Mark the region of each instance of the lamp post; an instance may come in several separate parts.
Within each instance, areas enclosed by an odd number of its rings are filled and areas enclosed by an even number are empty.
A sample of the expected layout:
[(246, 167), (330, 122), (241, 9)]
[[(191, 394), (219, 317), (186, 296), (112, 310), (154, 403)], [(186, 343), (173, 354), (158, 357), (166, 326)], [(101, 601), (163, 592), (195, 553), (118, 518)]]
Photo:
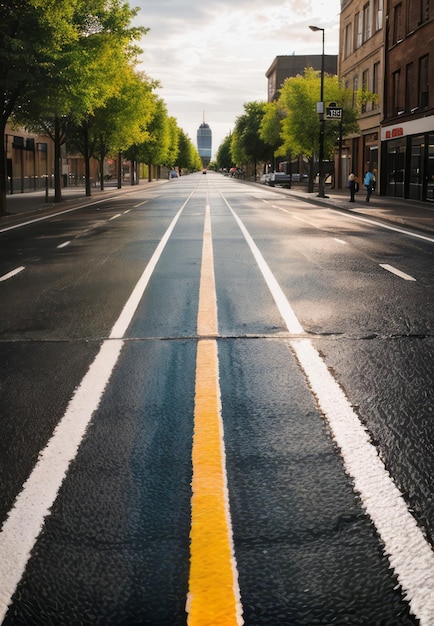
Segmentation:
[(320, 31), (322, 32), (322, 49), (321, 64), (320, 87), (320, 101), (317, 106), (317, 111), (320, 117), (319, 151), (319, 190), (318, 197), (326, 198), (324, 191), (324, 140), (325, 120), (324, 113), (325, 115), (324, 106), (324, 64), (325, 60), (324, 51), (324, 33), (325, 29), (315, 26), (309, 26), (310, 30), (315, 32)]

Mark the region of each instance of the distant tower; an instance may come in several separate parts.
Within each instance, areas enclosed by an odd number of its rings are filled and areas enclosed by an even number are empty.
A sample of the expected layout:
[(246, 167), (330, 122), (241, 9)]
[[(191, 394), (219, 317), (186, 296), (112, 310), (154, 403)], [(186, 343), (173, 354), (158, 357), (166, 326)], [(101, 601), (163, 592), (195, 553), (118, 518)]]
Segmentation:
[(211, 159), (212, 151), (212, 133), (211, 129), (208, 124), (205, 123), (205, 115), (203, 118), (203, 122), (200, 126), (197, 131), (197, 145), (199, 154), (202, 160), (203, 167), (206, 167), (209, 163)]

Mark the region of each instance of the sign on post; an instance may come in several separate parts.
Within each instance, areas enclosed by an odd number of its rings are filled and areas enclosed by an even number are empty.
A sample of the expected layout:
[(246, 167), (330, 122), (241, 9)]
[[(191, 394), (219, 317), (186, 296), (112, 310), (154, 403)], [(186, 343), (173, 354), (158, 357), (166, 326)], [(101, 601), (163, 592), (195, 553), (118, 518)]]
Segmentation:
[(342, 119), (342, 115), (343, 109), (340, 107), (328, 106), (330, 107), (326, 107), (326, 113), (325, 118), (328, 120), (336, 120), (340, 121)]

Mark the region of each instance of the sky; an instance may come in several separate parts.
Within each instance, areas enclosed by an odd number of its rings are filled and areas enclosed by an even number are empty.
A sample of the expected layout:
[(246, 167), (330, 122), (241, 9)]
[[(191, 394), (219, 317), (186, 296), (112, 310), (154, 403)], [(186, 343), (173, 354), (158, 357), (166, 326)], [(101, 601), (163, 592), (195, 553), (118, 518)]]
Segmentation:
[(130, 6), (141, 9), (133, 23), (150, 29), (140, 42), (142, 50), (139, 69), (161, 84), (157, 92), (165, 102), (170, 116), (175, 117), (178, 124), (196, 145), (197, 129), (204, 119), (212, 131), (212, 150), (214, 156), (221, 142), (234, 129), (236, 118), (244, 113), (244, 102), (267, 101), (267, 80), (265, 74), (276, 56), (283, 55), (322, 54), (322, 33), (309, 31), (309, 25), (315, 25), (325, 29), (325, 54), (338, 54), (340, 0), (211, 0), (199, 2), (195, 0), (130, 0)]

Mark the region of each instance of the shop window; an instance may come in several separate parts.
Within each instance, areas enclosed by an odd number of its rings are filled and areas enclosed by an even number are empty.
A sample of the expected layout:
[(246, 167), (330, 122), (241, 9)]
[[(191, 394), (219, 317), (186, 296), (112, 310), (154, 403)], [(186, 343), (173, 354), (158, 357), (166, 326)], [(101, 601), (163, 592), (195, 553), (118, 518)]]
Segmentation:
[(412, 137), (411, 142), (410, 173), (409, 171), (409, 198), (416, 200), (422, 200), (423, 173), (424, 148), (425, 149), (424, 135)]

